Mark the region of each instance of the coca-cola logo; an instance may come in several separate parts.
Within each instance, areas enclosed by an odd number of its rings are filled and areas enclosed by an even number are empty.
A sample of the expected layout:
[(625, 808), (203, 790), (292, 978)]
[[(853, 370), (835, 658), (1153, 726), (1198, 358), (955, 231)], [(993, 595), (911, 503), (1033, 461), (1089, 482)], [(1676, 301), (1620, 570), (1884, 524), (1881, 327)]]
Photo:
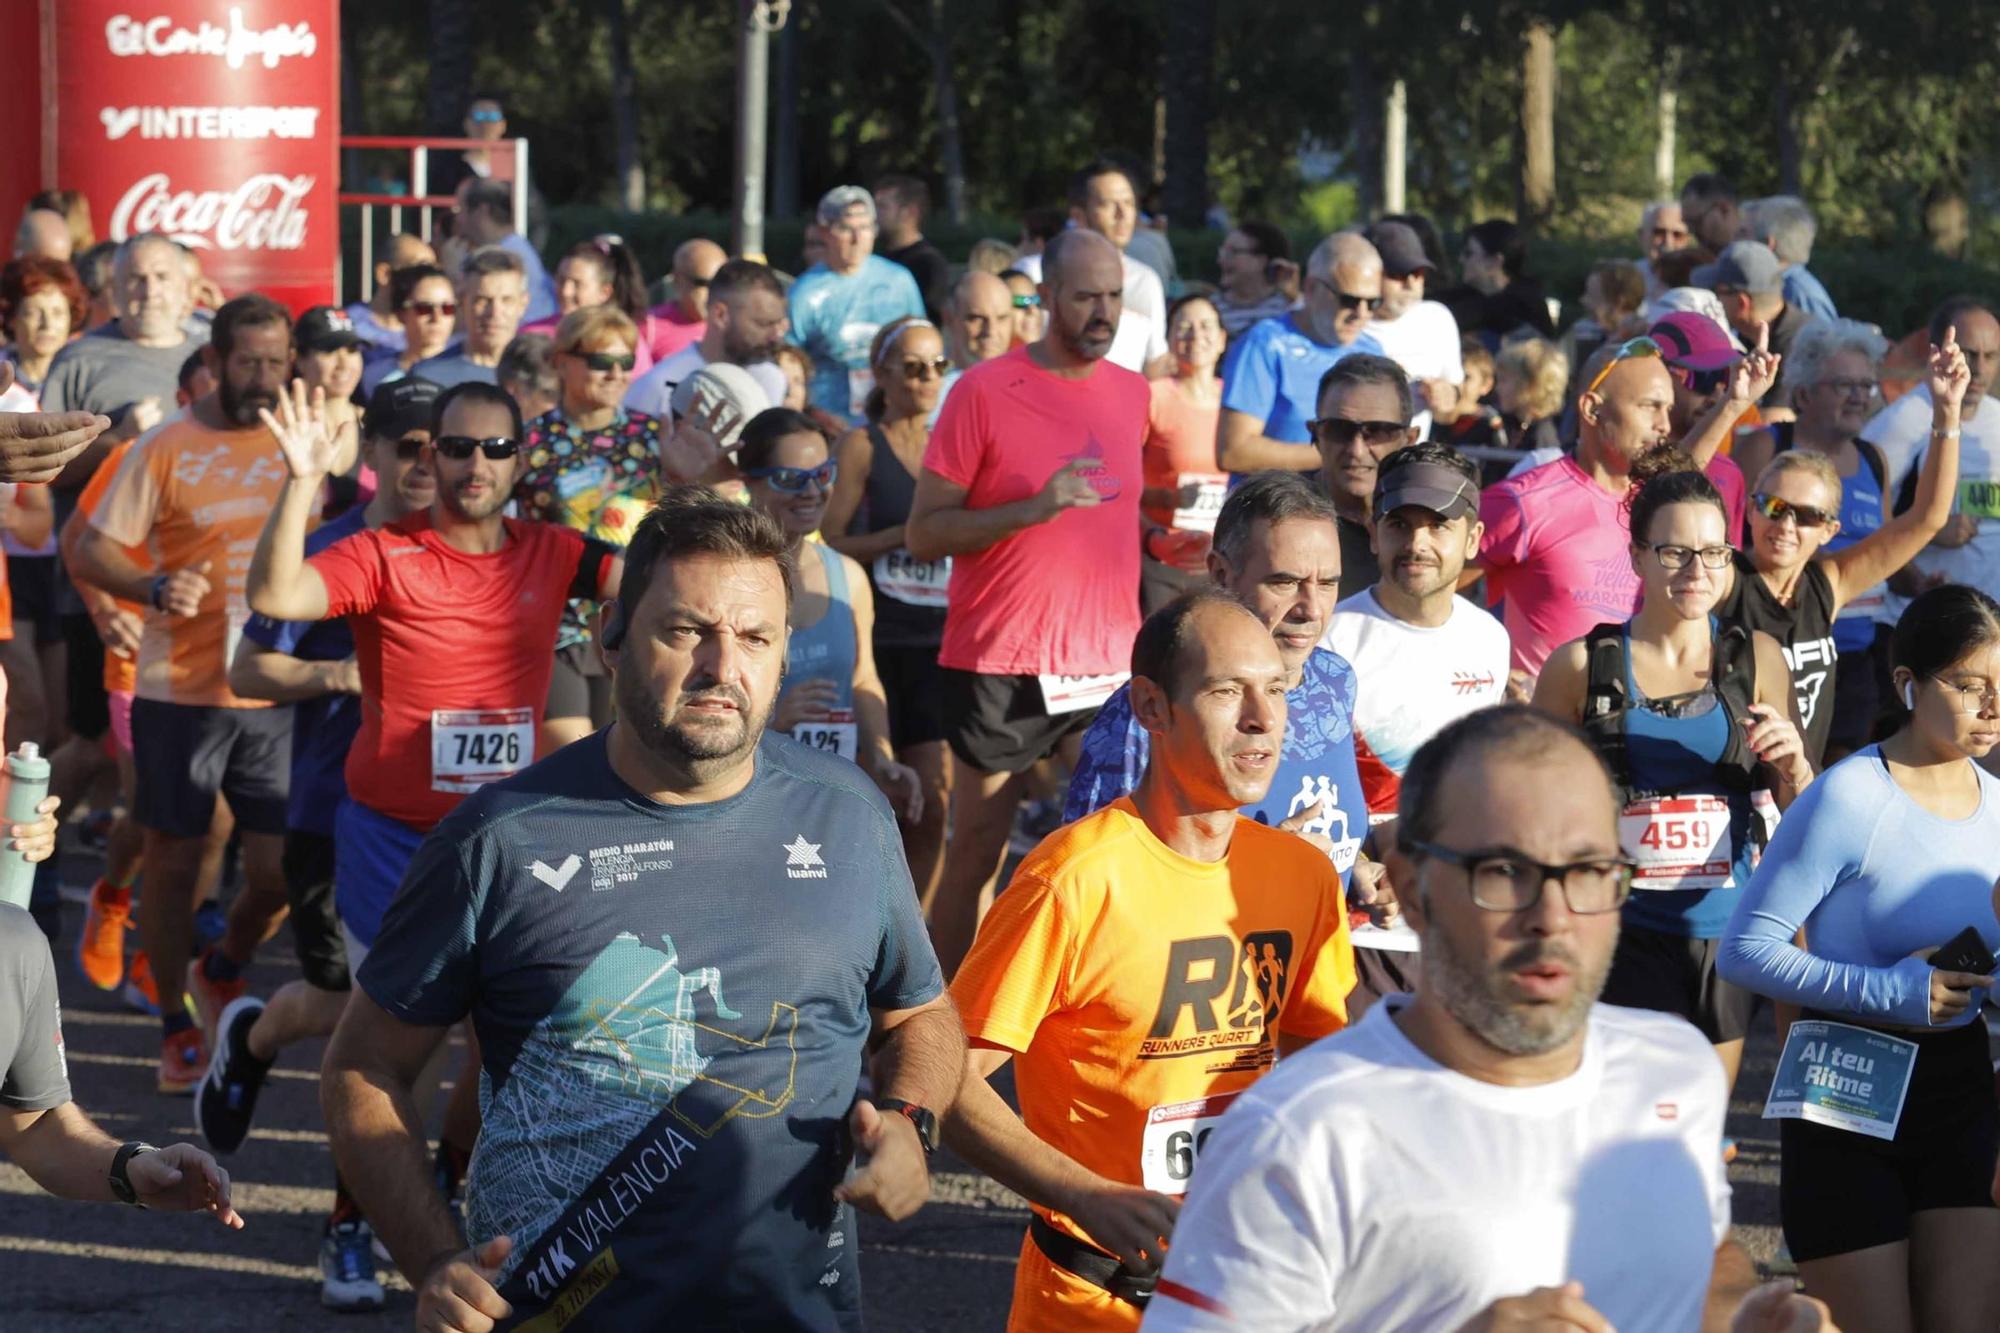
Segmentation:
[(167, 174), (156, 173), (138, 179), (117, 203), (111, 218), (111, 239), (119, 241), (148, 232), (160, 232), (191, 248), (230, 250), (296, 250), (303, 247), (310, 212), (301, 205), (315, 183), (313, 175), (258, 174), (229, 191), (173, 192)]
[(144, 20), (117, 14), (106, 22), (106, 44), (113, 55), (123, 57), (196, 55), (222, 58), (231, 69), (240, 69), (248, 60), (259, 59), (266, 69), (274, 69), (287, 57), (309, 57), (315, 54), (318, 41), (309, 23), (283, 24), (261, 30), (245, 27), (241, 8), (231, 7), (227, 28), (203, 20), (194, 29), (176, 27), (171, 17), (159, 16)]

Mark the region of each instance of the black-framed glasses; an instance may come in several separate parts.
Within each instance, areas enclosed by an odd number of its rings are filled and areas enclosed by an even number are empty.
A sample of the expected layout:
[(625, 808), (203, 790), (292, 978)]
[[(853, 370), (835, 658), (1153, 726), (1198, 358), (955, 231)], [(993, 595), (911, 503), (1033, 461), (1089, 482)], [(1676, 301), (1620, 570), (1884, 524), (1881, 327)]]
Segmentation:
[(1804, 529), (1824, 526), (1834, 521), (1837, 516), (1833, 513), (1810, 506), (1799, 505), (1765, 493), (1757, 493), (1750, 498), (1753, 510), (1769, 521), (1778, 523), (1790, 518), (1798, 528)]
[(636, 355), (631, 353), (620, 355), (599, 352), (583, 353), (572, 353), (580, 358), (590, 371), (601, 373), (611, 373), (615, 371), (631, 372), (636, 364)]
[(1629, 897), (1635, 864), (1623, 856), (1598, 858), (1560, 864), (1542, 863), (1512, 848), (1500, 847), (1460, 851), (1429, 842), (1412, 841), (1404, 844), (1419, 855), (1465, 870), (1472, 902), (1483, 910), (1505, 913), (1529, 910), (1538, 905), (1545, 885), (1552, 880), (1560, 884), (1568, 911), (1580, 916), (1615, 912)]
[(1729, 565), (1735, 551), (1728, 544), (1695, 548), (1682, 545), (1663, 543), (1654, 544), (1636, 543), (1642, 548), (1652, 552), (1662, 567), (1670, 572), (1685, 569), (1691, 561), (1698, 559), (1704, 569), (1719, 570)]
[(1357, 421), (1335, 417), (1317, 418), (1308, 422), (1308, 430), (1316, 441), (1323, 446), (1348, 448), (1359, 436), (1369, 445), (1379, 447), (1404, 441), (1408, 433), (1407, 424), (1390, 421)]
[(837, 461), (830, 459), (818, 467), (811, 469), (777, 466), (748, 469), (742, 474), (748, 478), (765, 481), (776, 491), (792, 494), (802, 493), (810, 483), (816, 483), (822, 491), (832, 488), (838, 473)]
[(901, 373), (904, 379), (910, 381), (917, 381), (927, 377), (941, 378), (950, 371), (951, 363), (947, 357), (940, 356), (929, 360), (917, 359), (909, 359), (902, 362)]
[(460, 435), (439, 436), (433, 443), (440, 456), (456, 461), (469, 460), (475, 452), (483, 453), (488, 460), (500, 461), (516, 456), (520, 442), (510, 437), (478, 438)]
[(1940, 676), (1932, 676), (1933, 680), (1947, 691), (1948, 695), (1954, 699), (1959, 713), (1967, 715), (1979, 715), (1992, 706), (2000, 709), (2000, 685), (1982, 681), (1970, 683), (1951, 682)]
[(1014, 309), (1031, 309), (1038, 308), (1041, 304), (1041, 300), (1038, 294), (1034, 293), (1014, 294), (1011, 299)]
[(1381, 297), (1367, 297), (1342, 291), (1324, 278), (1315, 277), (1311, 280), (1319, 285), (1335, 298), (1343, 311), (1360, 311), (1364, 313), (1372, 313), (1381, 303)]

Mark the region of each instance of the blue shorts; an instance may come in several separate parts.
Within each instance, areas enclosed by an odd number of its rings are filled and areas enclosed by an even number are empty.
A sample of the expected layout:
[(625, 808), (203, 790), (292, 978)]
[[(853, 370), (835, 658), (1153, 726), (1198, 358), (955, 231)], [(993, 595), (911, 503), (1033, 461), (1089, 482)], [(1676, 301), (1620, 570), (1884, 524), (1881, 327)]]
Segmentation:
[(415, 854), (427, 835), (348, 798), (342, 801), (335, 816), (335, 903), (342, 924), (364, 946), (373, 947), (384, 917)]

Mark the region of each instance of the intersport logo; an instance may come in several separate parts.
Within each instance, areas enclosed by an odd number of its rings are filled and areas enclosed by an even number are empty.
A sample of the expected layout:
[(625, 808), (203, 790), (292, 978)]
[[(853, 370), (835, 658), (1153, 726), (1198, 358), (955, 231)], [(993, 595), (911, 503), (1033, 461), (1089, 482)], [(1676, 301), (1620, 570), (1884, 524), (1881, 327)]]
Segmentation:
[(269, 70), (288, 57), (311, 56), (317, 51), (317, 38), (306, 21), (259, 30), (245, 27), (241, 8), (231, 7), (228, 28), (204, 20), (194, 29), (176, 27), (172, 19), (163, 15), (141, 20), (125, 14), (112, 16), (106, 23), (106, 41), (111, 54), (122, 57), (195, 55), (222, 58), (231, 69), (239, 69), (249, 60), (258, 60)]
[(300, 206), (316, 181), (311, 175), (256, 174), (231, 191), (174, 192), (165, 173), (156, 173), (138, 179), (117, 203), (111, 218), (111, 239), (121, 241), (135, 234), (158, 231), (191, 248), (229, 250), (294, 250), (302, 248), (310, 211)]
[(320, 108), (308, 106), (286, 107), (242, 106), (137, 106), (101, 108), (99, 115), (108, 140), (115, 142), (136, 131), (142, 140), (219, 140), (308, 139), (315, 137)]

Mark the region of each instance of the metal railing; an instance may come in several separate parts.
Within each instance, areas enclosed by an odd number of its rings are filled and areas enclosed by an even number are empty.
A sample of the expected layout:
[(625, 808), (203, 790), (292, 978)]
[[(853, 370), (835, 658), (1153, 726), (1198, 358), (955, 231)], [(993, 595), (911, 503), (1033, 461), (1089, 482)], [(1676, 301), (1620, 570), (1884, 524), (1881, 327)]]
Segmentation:
[[(375, 209), (388, 208), (390, 235), (402, 232), (404, 209), (417, 213), (417, 232), (427, 243), (433, 240), (435, 210), (455, 207), (455, 196), (429, 194), (431, 151), (477, 151), (509, 153), (513, 167), (511, 186), (514, 231), (525, 234), (528, 225), (529, 149), (527, 140), (519, 138), (495, 140), (406, 136), (342, 136), (339, 141), (340, 150), (399, 150), (408, 152), (410, 193), (406, 195), (342, 190), (337, 197), (340, 208), (359, 207), (360, 300), (372, 299), (374, 282)], [(337, 260), (336, 291), (344, 292), (345, 253)]]

